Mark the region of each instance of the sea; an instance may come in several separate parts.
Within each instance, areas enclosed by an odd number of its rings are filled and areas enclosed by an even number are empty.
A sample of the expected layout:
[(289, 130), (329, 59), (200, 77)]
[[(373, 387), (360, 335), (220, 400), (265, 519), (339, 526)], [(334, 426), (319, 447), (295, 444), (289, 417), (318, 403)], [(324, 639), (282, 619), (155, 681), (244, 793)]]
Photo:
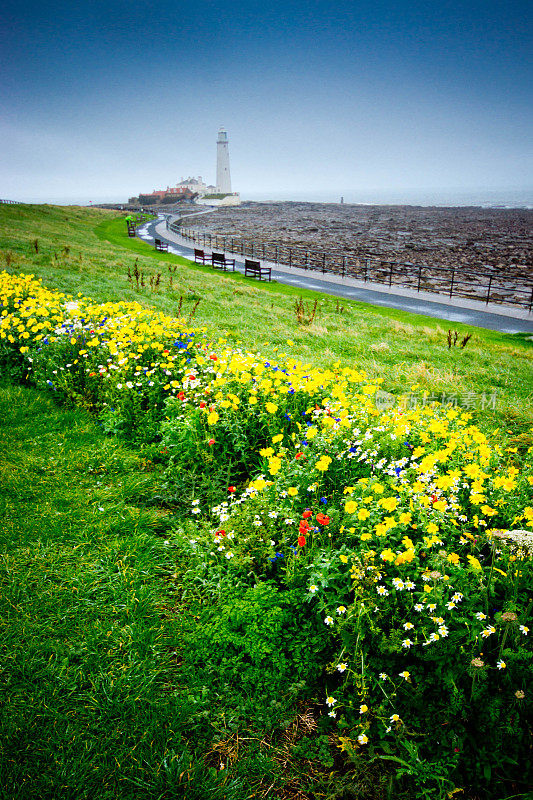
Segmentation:
[(241, 193), (241, 201), (270, 202), (291, 202), (340, 203), (366, 205), (403, 205), (433, 207), (471, 207), (517, 209), (533, 209), (533, 188), (516, 190), (495, 190), (448, 191), (412, 189), (407, 190), (373, 191), (347, 191), (343, 194), (330, 192), (256, 193)]
[[(533, 209), (533, 188), (529, 189), (486, 189), (458, 190), (412, 189), (382, 190), (372, 191), (368, 190), (322, 191), (285, 191), (241, 192), (241, 201), (268, 202), (291, 202), (338, 203), (366, 205), (399, 205), (437, 207), (472, 207), (514, 209)], [(19, 202), (28, 203), (47, 203), (57, 205), (96, 205), (102, 203), (126, 203), (126, 198), (118, 195), (100, 196), (60, 196), (44, 198), (30, 197), (12, 198)]]

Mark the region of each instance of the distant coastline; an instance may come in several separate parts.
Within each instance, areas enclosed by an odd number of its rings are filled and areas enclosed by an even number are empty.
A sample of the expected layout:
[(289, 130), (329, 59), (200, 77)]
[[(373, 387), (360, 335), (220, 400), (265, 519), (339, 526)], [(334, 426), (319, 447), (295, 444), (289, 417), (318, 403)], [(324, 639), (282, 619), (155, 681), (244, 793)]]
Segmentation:
[(531, 189), (503, 190), (442, 191), (432, 190), (362, 191), (345, 192), (343, 195), (330, 192), (302, 192), (294, 193), (272, 192), (259, 193), (241, 192), (241, 201), (264, 202), (296, 202), (339, 203), (342, 195), (345, 204), (379, 206), (391, 205), (396, 206), (449, 207), (471, 207), (517, 209), (533, 209), (533, 188)]
[[(515, 209), (533, 209), (533, 188), (527, 189), (473, 189), (468, 191), (408, 189), (402, 190), (357, 190), (333, 192), (325, 190), (309, 191), (287, 191), (241, 192), (241, 202), (299, 202), (339, 204), (342, 196), (346, 205), (377, 206), (412, 206), (452, 208), (459, 207), (469, 207)], [(21, 203), (62, 205), (95, 205), (103, 203), (126, 204), (126, 191), (123, 197), (112, 195), (75, 196), (71, 197), (59, 196), (45, 198), (13, 196)]]

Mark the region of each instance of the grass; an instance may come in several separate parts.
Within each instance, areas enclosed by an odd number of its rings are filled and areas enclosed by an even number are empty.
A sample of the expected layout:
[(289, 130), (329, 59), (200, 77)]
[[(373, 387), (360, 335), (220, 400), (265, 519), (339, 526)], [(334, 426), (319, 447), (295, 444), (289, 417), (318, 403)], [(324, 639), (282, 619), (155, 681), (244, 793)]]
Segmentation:
[[(217, 676), (203, 671), (195, 653), (198, 619), (216, 642), (216, 613), (202, 605), (200, 593), (191, 592), (178, 604), (187, 566), (165, 538), (175, 523), (172, 511), (159, 504), (162, 476), (156, 449), (135, 447), (103, 435), (88, 413), (60, 407), (32, 389), (4, 384), (0, 387), (0, 510), (2, 521), (0, 642), (4, 699), (0, 702), (0, 798), (7, 800), (45, 799), (186, 798), (325, 798), (377, 800), (387, 797), (387, 772), (346, 766), (339, 756), (332, 759), (327, 739), (317, 728), (312, 707), (292, 702), (289, 695), (272, 701), (273, 724), (260, 724), (252, 715), (253, 695), (244, 687), (218, 685)], [(524, 336), (514, 336), (458, 325), (461, 334), (474, 333), (466, 348), (447, 348), (447, 324), (430, 318), (333, 298), (276, 284), (258, 286), (237, 275), (222, 275), (127, 237), (125, 221), (98, 209), (4, 206), (0, 208), (1, 268), (38, 275), (47, 286), (76, 295), (79, 291), (99, 301), (133, 299), (171, 314), (180, 306), (187, 315), (201, 299), (194, 319), (215, 339), (221, 337), (270, 354), (275, 348), (324, 367), (337, 360), (366, 370), (392, 393), (423, 392), (459, 396), (497, 393), (497, 408), (473, 408), (476, 421), (488, 431), (502, 426), (519, 436), (533, 421), (532, 343)], [(298, 297), (311, 304), (318, 298), (319, 311), (312, 325), (298, 325), (294, 304)], [(137, 289), (126, 274), (136, 265), (148, 278), (162, 272), (159, 290)]]

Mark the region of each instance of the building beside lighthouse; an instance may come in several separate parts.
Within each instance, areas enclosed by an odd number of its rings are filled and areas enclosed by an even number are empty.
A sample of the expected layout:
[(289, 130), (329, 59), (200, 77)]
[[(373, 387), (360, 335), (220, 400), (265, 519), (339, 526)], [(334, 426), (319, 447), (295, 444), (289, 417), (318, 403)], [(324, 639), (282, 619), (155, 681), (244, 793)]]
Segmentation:
[(138, 198), (130, 198), (128, 203), (139, 202), (145, 205), (169, 204), (179, 202), (183, 200), (194, 201), (199, 204), (217, 206), (240, 205), (240, 193), (232, 192), (231, 187), (228, 135), (226, 130), (222, 126), (218, 132), (217, 145), (216, 176), (216, 185), (208, 185), (203, 181), (201, 176), (184, 178), (174, 187), (168, 187), (164, 189), (156, 190), (149, 194), (140, 193)]

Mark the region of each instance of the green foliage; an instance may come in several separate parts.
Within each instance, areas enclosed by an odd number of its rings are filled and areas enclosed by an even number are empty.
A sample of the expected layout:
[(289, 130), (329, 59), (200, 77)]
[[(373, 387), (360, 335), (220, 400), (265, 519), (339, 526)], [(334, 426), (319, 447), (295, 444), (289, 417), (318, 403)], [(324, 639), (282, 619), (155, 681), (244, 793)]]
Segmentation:
[(320, 662), (327, 644), (323, 639), (317, 620), (307, 616), (299, 600), (299, 591), (282, 591), (266, 582), (251, 588), (231, 588), (223, 585), (217, 602), (199, 608), (195, 624), (182, 638), (180, 650), (184, 670), (196, 684), (203, 687), (202, 708), (210, 708), (215, 698), (225, 694), (227, 703), (232, 709), (232, 725), (234, 729), (251, 716), (258, 725), (268, 727), (291, 718), (296, 700), (313, 697), (321, 671)]

